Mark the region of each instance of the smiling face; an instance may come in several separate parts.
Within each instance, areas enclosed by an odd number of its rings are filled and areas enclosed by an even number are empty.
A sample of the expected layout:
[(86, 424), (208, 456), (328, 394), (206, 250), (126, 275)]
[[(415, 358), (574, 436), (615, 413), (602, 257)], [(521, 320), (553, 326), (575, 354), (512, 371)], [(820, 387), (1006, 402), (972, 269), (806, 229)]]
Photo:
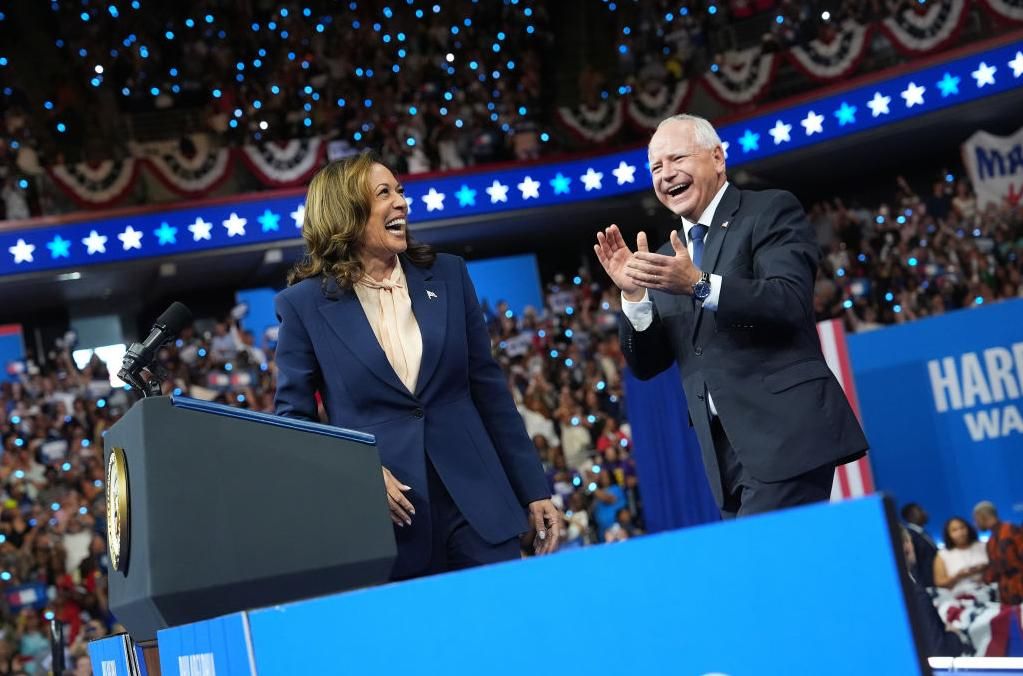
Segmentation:
[(664, 124), (656, 131), (649, 144), (648, 154), (654, 190), (660, 202), (675, 214), (694, 222), (698, 220), (725, 181), (725, 162), (722, 146), (705, 147), (698, 142), (694, 122), (673, 120)]
[(407, 224), (408, 204), (404, 197), (404, 188), (388, 168), (380, 164), (374, 164), (370, 169), (368, 176), (370, 195), (370, 210), (368, 219), (360, 240), (361, 256), (376, 258), (388, 262), (397, 254), (404, 252), (407, 248)]

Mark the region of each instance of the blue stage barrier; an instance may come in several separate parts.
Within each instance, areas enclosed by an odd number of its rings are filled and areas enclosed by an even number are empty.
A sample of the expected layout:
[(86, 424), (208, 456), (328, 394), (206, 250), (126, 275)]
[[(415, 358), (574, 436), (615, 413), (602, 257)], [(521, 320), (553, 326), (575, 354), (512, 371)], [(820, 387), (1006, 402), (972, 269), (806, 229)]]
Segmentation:
[(164, 673), (273, 675), (402, 673), (489, 674), (557, 673), (618, 674), (827, 674), (838, 676), (930, 674), (916, 648), (903, 593), (906, 577), (893, 547), (889, 509), (879, 496), (830, 505), (825, 504), (639, 538), (623, 542), (437, 576), (268, 608), (160, 631), (158, 639)]

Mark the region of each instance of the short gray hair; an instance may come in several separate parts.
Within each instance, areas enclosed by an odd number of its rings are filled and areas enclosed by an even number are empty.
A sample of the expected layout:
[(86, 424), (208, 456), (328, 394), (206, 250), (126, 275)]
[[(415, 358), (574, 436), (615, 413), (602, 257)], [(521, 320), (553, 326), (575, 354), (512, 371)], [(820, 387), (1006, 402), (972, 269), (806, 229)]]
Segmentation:
[(973, 509), (973, 514), (975, 515), (979, 513), (987, 513), (996, 518), (997, 518), (997, 510), (994, 504), (990, 501), (985, 500), (977, 503)]
[(658, 125), (657, 131), (663, 126), (671, 122), (687, 122), (692, 123), (693, 127), (695, 140), (698, 147), (706, 149), (711, 149), (722, 144), (720, 138), (712, 124), (704, 118), (695, 115), (687, 114), (676, 114), (661, 121)]

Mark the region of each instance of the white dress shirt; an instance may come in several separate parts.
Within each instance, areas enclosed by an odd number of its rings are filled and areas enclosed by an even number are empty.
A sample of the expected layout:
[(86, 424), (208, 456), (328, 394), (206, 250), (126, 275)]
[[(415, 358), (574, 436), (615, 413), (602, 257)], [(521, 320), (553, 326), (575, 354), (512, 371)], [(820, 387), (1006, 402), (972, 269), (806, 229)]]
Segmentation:
[[(649, 298), (649, 293), (645, 291), (642, 299), (634, 302), (627, 300), (622, 293), (622, 310), (636, 331), (645, 331), (653, 322), (653, 305)], [(722, 279), (720, 275), (710, 273), (710, 295), (701, 303), (704, 309), (713, 311), (717, 309), (720, 298)], [(730, 184), (726, 181), (721, 187), (699, 218), (698, 222), (708, 226), (708, 231), (723, 195)], [(689, 255), (693, 256), (693, 244), (690, 240), (689, 233), (696, 223), (683, 218), (682, 222)], [(717, 416), (717, 410), (708, 392), (708, 403), (711, 414)]]

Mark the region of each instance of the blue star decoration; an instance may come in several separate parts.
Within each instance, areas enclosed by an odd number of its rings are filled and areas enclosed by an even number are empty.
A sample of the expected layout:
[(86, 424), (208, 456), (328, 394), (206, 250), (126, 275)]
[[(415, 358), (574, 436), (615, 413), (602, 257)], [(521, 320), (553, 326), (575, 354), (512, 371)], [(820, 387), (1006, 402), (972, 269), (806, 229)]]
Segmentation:
[(278, 231), (279, 227), (280, 215), (272, 212), (268, 209), (265, 209), (264, 213), (256, 219), (261, 224), (263, 232)]
[(552, 178), (549, 182), (553, 189), (555, 195), (562, 194), (569, 194), (570, 190), (569, 186), (572, 179), (563, 175), (560, 171), (553, 179)]
[(463, 184), (455, 194), (461, 208), (462, 207), (475, 206), (477, 191), (468, 187), (469, 186)]
[(61, 258), (68, 258), (71, 242), (60, 237), (60, 235), (55, 235), (53, 239), (45, 245), (50, 250), (52, 259)]
[(841, 105), (834, 113), (840, 126), (844, 126), (848, 124), (852, 124), (856, 123), (855, 116), (858, 107), (849, 105), (848, 103), (843, 101)]
[(169, 244), (176, 244), (176, 238), (177, 228), (171, 226), (166, 222), (162, 222), (159, 228), (153, 231), (158, 239), (158, 245), (163, 246)]
[(946, 97), (959, 94), (959, 89), (960, 77), (951, 75), (951, 73), (946, 72), (942, 78), (936, 83), (940, 91), (943, 98)]
[(749, 152), (758, 150), (759, 146), (759, 141), (760, 135), (751, 131), (750, 129), (746, 129), (743, 135), (739, 139), (743, 152), (747, 153)]

